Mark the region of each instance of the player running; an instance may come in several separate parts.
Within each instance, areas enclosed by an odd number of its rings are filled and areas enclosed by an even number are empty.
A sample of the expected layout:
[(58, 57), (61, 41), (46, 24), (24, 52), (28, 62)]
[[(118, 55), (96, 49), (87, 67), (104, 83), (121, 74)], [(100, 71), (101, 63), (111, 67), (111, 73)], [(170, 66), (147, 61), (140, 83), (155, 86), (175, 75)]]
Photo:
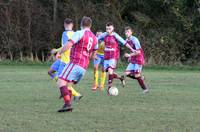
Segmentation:
[[(92, 90), (96, 91), (94, 90), (97, 90), (99, 87), (102, 92), (104, 89), (105, 80), (106, 76), (106, 72), (103, 70), (104, 58), (104, 50), (105, 46), (104, 41), (99, 41), (98, 46), (98, 48), (96, 56), (93, 61), (94, 65), (94, 83), (92, 89)], [(98, 82), (99, 73), (98, 68), (100, 64), (102, 68), (101, 77), (101, 79), (100, 88)], [(100, 31), (96, 33), (96, 35), (97, 37), (103, 33)]]
[(136, 50), (136, 52), (128, 54), (129, 53), (125, 53), (125, 57), (128, 57), (130, 61), (129, 65), (128, 65), (125, 73), (127, 77), (134, 79), (136, 79), (138, 82), (140, 86), (143, 90), (143, 93), (147, 93), (149, 92), (149, 88), (145, 85), (144, 81), (144, 77), (141, 75), (143, 64), (144, 66), (144, 55), (143, 50), (138, 39), (134, 36), (131, 34), (133, 33), (132, 28), (128, 26), (129, 27), (125, 27), (125, 34), (127, 38), (127, 42), (132, 48)]
[[(68, 62), (69, 64), (70, 58), (70, 50), (71, 49), (67, 50), (60, 55), (62, 56), (57, 57), (57, 59), (52, 65), (48, 72), (50, 75), (53, 70), (54, 73), (52, 78), (55, 78), (56, 82), (58, 78), (58, 77), (62, 72), (63, 69)], [(73, 27), (73, 20), (69, 18), (66, 18), (64, 21), (64, 26), (65, 30), (62, 34), (62, 38), (61, 41), (62, 47), (58, 49), (54, 49), (53, 48), (52, 53), (56, 53), (61, 50), (61, 49), (72, 36), (74, 34)], [(79, 100), (82, 98), (82, 95), (75, 90), (72, 86), (69, 86), (69, 88), (72, 92), (72, 94), (74, 97), (74, 99), (78, 101)]]
[(83, 17), (81, 23), (81, 30), (75, 32), (71, 39), (66, 43), (59, 53), (60, 54), (67, 50), (68, 50), (72, 47), (70, 55), (70, 61), (64, 68), (61, 75), (59, 75), (58, 84), (59, 89), (60, 87), (60, 93), (64, 100), (64, 104), (63, 107), (57, 112), (63, 112), (72, 111), (72, 103), (71, 96), (72, 94), (70, 88), (69, 90), (69, 85), (78, 83), (82, 78), (84, 75), (89, 64), (90, 55), (93, 53), (96, 54), (96, 50), (98, 49), (97, 39), (95, 35), (90, 31), (90, 29), (92, 25), (92, 21), (90, 17)]
[(104, 65), (103, 70), (108, 72), (108, 90), (112, 87), (112, 83), (114, 78), (120, 79), (124, 87), (125, 83), (125, 81), (123, 76), (120, 76), (114, 72), (114, 69), (116, 69), (116, 65), (119, 58), (119, 45), (118, 41), (123, 45), (127, 46), (133, 53), (135, 51), (129, 46), (131, 45), (127, 44), (125, 40), (116, 33), (114, 31), (114, 27), (113, 23), (109, 22), (106, 25), (106, 32), (102, 34), (98, 37), (98, 40), (103, 40), (105, 42), (104, 57)]

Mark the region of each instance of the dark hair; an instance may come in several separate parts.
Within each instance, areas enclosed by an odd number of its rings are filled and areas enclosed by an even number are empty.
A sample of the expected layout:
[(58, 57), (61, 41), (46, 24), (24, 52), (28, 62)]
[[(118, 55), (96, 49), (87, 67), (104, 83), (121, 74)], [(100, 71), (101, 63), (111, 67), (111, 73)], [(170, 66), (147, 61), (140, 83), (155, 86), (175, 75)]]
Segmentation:
[(126, 25), (125, 30), (131, 30), (133, 33), (133, 29), (129, 26), (127, 26)]
[(91, 27), (92, 25), (92, 21), (90, 17), (84, 16), (81, 21), (81, 26), (84, 27)]
[(66, 18), (64, 21), (65, 24), (69, 24), (73, 23), (73, 20), (69, 18)]
[(107, 22), (106, 26), (113, 26), (115, 25), (111, 22)]

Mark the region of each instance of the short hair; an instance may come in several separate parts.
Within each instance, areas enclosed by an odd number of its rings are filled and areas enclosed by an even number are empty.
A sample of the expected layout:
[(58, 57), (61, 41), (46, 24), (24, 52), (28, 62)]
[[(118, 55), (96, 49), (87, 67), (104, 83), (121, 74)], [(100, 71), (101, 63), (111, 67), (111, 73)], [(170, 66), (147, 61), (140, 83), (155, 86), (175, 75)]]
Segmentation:
[(64, 21), (65, 24), (69, 24), (73, 23), (73, 20), (69, 18), (66, 18)]
[(129, 26), (127, 26), (126, 25), (125, 30), (131, 30), (133, 33), (133, 29)]
[(86, 27), (91, 27), (92, 25), (92, 19), (90, 17), (84, 16), (81, 21), (81, 26)]
[(114, 24), (111, 22), (107, 22), (106, 26), (113, 26), (114, 28)]

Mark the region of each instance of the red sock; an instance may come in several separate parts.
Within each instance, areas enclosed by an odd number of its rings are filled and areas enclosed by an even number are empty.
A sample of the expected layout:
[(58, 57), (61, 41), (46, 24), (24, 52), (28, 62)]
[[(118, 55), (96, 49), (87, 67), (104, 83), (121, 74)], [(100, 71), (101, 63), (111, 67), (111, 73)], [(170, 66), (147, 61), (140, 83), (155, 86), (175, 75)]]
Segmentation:
[(113, 74), (113, 78), (120, 79), (121, 80), (122, 79), (118, 74), (114, 73)]
[(137, 77), (139, 78), (135, 78), (137, 79), (139, 84), (143, 90), (146, 90), (147, 89), (143, 79), (141, 77)]
[(112, 87), (113, 78), (113, 74), (109, 74), (108, 81), (109, 88), (110, 87)]
[(61, 87), (60, 86), (60, 91), (62, 98), (63, 96), (64, 102), (65, 104), (69, 106), (71, 106), (71, 97), (72, 93), (71, 90), (70, 90), (65, 86)]

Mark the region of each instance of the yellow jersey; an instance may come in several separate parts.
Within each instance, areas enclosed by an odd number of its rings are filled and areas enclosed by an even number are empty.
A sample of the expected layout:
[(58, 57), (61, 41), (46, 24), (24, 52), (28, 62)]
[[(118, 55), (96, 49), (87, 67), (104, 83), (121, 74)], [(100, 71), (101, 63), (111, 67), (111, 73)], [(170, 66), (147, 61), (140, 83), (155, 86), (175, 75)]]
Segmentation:
[(98, 47), (97, 54), (102, 55), (104, 55), (105, 44), (104, 41), (100, 41), (98, 45)]
[[(70, 31), (72, 30), (68, 31), (64, 31), (62, 35), (62, 44), (61, 42), (62, 46), (64, 46), (69, 39), (71, 39), (74, 33), (74, 31)], [(61, 54), (61, 61), (65, 63), (69, 63), (70, 59), (70, 49)]]

